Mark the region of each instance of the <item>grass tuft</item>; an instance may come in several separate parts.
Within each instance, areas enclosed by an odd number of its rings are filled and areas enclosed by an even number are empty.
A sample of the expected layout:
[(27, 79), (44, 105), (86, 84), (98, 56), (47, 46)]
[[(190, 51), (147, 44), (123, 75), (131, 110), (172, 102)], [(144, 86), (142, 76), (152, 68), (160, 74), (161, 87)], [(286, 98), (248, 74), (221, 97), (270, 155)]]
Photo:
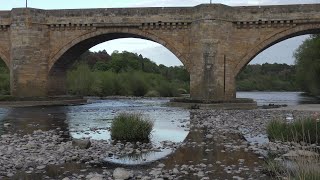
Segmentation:
[(154, 125), (153, 121), (145, 117), (141, 114), (137, 113), (129, 113), (123, 112), (119, 114), (114, 118), (114, 119), (111, 126), (111, 135), (112, 139), (116, 140), (133, 141), (148, 141), (150, 137), (150, 135)]
[(271, 121), (267, 126), (267, 133), (270, 140), (286, 141), (293, 142), (300, 142), (315, 143), (319, 143), (320, 133), (320, 123), (316, 118), (308, 117), (310, 118), (301, 119), (297, 120), (292, 123), (287, 123), (281, 120), (277, 119)]

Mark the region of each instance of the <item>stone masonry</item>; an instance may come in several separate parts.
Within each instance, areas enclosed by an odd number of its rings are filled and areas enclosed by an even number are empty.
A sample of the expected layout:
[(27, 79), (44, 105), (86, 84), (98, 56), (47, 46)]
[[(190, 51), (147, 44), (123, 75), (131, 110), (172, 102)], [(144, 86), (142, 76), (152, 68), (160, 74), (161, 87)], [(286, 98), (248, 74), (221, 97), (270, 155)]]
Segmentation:
[(191, 80), (190, 85), (191, 98), (196, 99), (225, 101), (235, 99), (235, 78), (244, 67), (259, 53), (272, 45), (288, 38), (304, 34), (319, 33), (320, 29), (320, 4), (300, 5), (233, 7), (220, 4), (204, 4), (193, 7), (174, 8), (170, 7), (154, 8), (123, 8), (99, 9), (49, 10), (44, 10), (28, 8), (20, 8), (9, 11), (0, 11), (0, 56), (10, 68), (11, 88), (12, 96), (24, 97), (37, 96), (60, 95), (66, 93), (66, 71), (78, 56), (90, 48), (100, 43), (113, 39), (130, 37), (146, 39), (163, 45), (179, 58), (189, 72)]

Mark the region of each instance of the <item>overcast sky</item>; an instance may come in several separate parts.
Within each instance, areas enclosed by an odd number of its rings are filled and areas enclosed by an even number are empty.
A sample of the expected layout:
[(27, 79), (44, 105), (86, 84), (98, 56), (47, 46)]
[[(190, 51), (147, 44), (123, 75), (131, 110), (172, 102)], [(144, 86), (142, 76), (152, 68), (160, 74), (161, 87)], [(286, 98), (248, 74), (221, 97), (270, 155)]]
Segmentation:
[[(189, 6), (193, 6), (204, 3), (210, 3), (210, 0), (135, 0), (28, 0), (28, 7), (43, 9), (67, 9), (90, 8), (101, 8), (124, 7), (148, 7)], [(90, 50), (95, 51), (106, 49), (108, 53), (112, 53), (115, 50), (121, 51), (125, 50), (133, 52), (142, 53), (142, 55), (150, 58), (158, 64), (164, 64), (168, 66), (177, 65), (181, 65), (181, 62), (170, 52), (165, 48), (158, 44), (150, 41), (128, 38), (130, 39), (121, 39), (105, 42), (94, 47)], [(308, 36), (301, 36), (281, 42), (259, 54), (251, 63), (262, 63), (267, 62), (271, 63), (275, 62), (292, 64), (294, 63), (293, 52), (303, 41)], [(247, 5), (268, 5), (291, 4), (299, 4), (320, 3), (320, 0), (212, 0), (212, 3), (219, 3), (232, 6)], [(25, 0), (0, 0), (0, 10), (11, 10), (12, 8), (25, 7)]]

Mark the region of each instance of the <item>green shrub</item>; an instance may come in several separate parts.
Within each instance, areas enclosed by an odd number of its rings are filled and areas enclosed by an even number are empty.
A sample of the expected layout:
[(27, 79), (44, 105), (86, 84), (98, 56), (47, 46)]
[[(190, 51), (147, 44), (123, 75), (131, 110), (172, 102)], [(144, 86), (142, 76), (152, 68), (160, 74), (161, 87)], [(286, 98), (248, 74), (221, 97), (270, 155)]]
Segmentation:
[(161, 84), (160, 83), (156, 90), (160, 93), (160, 96), (165, 97), (175, 97), (179, 96), (179, 94), (177, 88), (171, 83), (163, 81)]
[(136, 72), (130, 72), (132, 73), (127, 73), (129, 74), (128, 78), (129, 82), (128, 83), (130, 87), (130, 91), (131, 91), (133, 96), (144, 96), (148, 91), (148, 86), (145, 79), (146, 79), (145, 74), (146, 73)]
[(155, 90), (150, 90), (152, 91), (148, 91), (145, 95), (145, 97), (159, 97), (160, 96), (159, 92), (158, 92)]
[(79, 64), (75, 69), (68, 72), (68, 76), (67, 80), (68, 84), (68, 92), (73, 95), (88, 96), (92, 95), (95, 96), (111, 96), (115, 95), (124, 96), (151, 96), (156, 97), (160, 96), (169, 97), (174, 97), (178, 96), (182, 93), (187, 93), (189, 88), (189, 83), (183, 82), (177, 80), (171, 81), (159, 74), (155, 74), (138, 71), (133, 70), (125, 72), (101, 71), (91, 71), (88, 65), (83, 64)]
[(135, 141), (145, 141), (149, 140), (150, 135), (153, 128), (154, 123), (151, 120), (144, 117), (140, 114), (136, 113), (121, 113), (115, 117), (112, 123), (111, 128), (111, 135), (112, 139), (116, 140)]
[(10, 77), (9, 73), (2, 72), (4, 73), (0, 74), (0, 94), (3, 95), (9, 95), (10, 93)]
[(68, 73), (67, 77), (68, 87), (69, 90), (72, 94), (84, 96), (85, 95), (93, 95), (92, 90), (92, 88), (95, 82), (94, 79), (95, 81), (93, 74), (90, 69), (88, 65), (84, 64), (80, 64), (76, 69), (69, 72)]
[(292, 123), (287, 123), (280, 120), (272, 120), (267, 126), (267, 132), (269, 139), (273, 140), (288, 141), (293, 141), (298, 142), (303, 141), (309, 143), (319, 143), (320, 135), (320, 122), (318, 121), (314, 118), (307, 118), (303, 119), (297, 120)]

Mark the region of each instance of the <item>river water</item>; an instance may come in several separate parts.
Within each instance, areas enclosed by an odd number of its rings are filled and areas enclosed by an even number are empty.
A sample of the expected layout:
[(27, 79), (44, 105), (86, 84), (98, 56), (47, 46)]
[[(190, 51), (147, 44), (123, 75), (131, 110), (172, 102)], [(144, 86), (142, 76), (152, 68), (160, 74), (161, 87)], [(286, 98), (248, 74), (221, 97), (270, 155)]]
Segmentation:
[[(105, 158), (106, 162), (115, 164), (134, 165), (140, 165), (168, 157), (165, 161), (169, 165), (179, 162), (183, 163), (200, 161), (203, 159), (214, 162), (226, 158), (230, 159), (230, 157), (226, 157), (220, 154), (208, 157), (203, 149), (185, 147), (176, 151), (172, 149), (165, 149), (161, 148), (161, 142), (168, 141), (175, 143), (183, 142), (187, 138), (199, 143), (203, 142), (204, 134), (194, 133), (189, 133), (190, 117), (190, 110), (165, 106), (169, 99), (116, 99), (112, 100), (90, 100), (89, 104), (76, 106), (29, 107), (21, 108), (0, 108), (0, 135), (17, 133), (22, 135), (29, 134), (38, 129), (45, 131), (54, 129), (64, 132), (64, 138), (83, 138), (83, 137), (100, 140), (110, 140), (109, 128), (113, 118), (117, 113), (125, 111), (128, 112), (139, 112), (154, 120), (155, 125), (152, 133), (151, 140), (153, 146), (159, 147), (162, 151), (142, 153), (140, 157), (124, 156), (120, 157), (114, 156)], [(237, 93), (237, 98), (252, 98), (256, 100), (258, 105), (277, 104), (281, 104), (294, 105), (304, 103), (316, 103), (320, 101), (317, 99), (303, 96), (297, 92), (241, 92)], [(254, 167), (259, 160), (255, 155), (242, 152), (240, 152), (234, 156), (234, 162), (241, 158), (249, 158), (251, 163), (249, 166)], [(51, 166), (51, 170), (45, 175), (55, 178), (60, 178), (63, 172), (57, 171), (53, 171)], [(219, 151), (219, 145), (212, 143), (209, 148)], [(74, 166), (70, 165), (71, 172), (79, 170), (78, 165)], [(30, 175), (22, 174), (15, 178), (23, 178)], [(5, 127), (5, 123), (10, 123), (11, 127)], [(44, 176), (39, 176), (40, 180)], [(220, 177), (224, 177), (223, 173)]]
[(307, 96), (300, 92), (262, 92), (256, 91), (258, 92), (237, 92), (237, 98), (249, 98), (253, 99), (257, 102), (258, 106), (265, 105), (273, 104), (282, 105), (286, 104), (287, 105), (309, 104), (318, 104), (320, 103), (320, 99), (318, 98)]

